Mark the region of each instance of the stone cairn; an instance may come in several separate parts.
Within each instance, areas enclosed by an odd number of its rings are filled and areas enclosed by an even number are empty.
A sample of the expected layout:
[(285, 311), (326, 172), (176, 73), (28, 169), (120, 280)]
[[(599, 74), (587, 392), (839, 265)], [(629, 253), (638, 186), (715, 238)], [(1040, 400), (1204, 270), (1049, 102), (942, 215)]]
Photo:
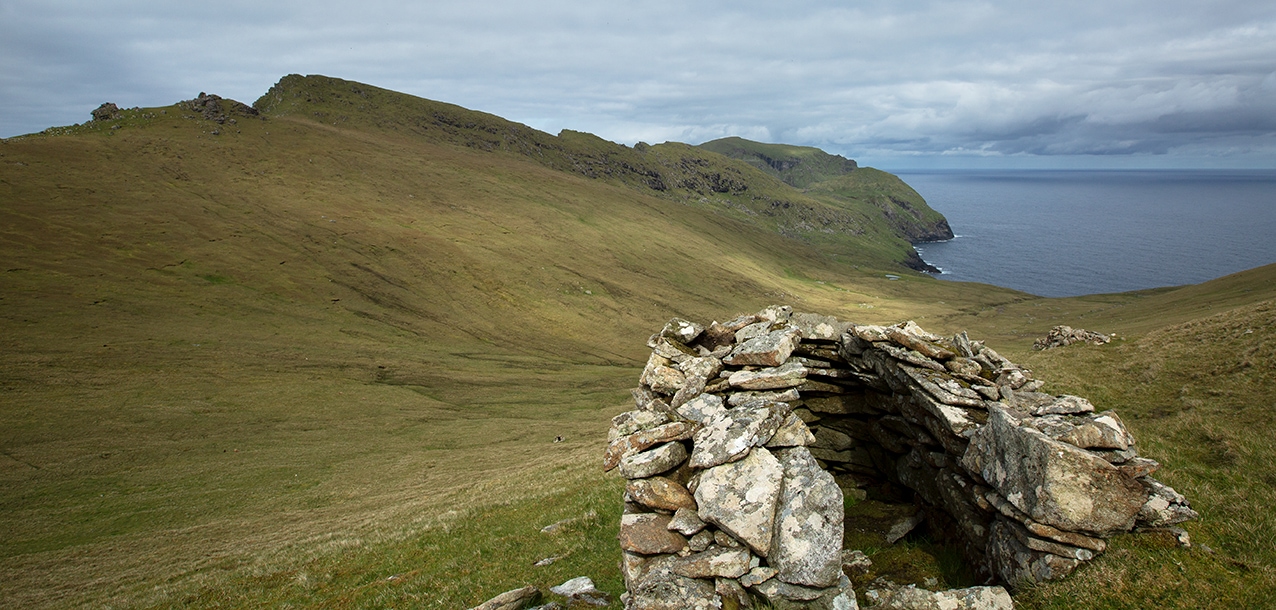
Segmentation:
[(1100, 333), (1083, 329), (1074, 329), (1070, 326), (1062, 325), (1051, 329), (1046, 337), (1038, 339), (1034, 342), (1033, 349), (1038, 351), (1067, 346), (1076, 343), (1087, 343), (1095, 345), (1102, 345), (1110, 342), (1112, 337)]
[(1134, 440), (1114, 411), (1098, 412), (1085, 398), (1041, 393), (1042, 381), (965, 334), (938, 337), (909, 322), (891, 326), (856, 325), (782, 306), (707, 326), (675, 318), (647, 342), (653, 351), (633, 393), (637, 408), (614, 417), (603, 465), (627, 478), (620, 532), (627, 609), (749, 607), (753, 594), (780, 608), (855, 608), (854, 590), (842, 570), (843, 495), (886, 484), (911, 489), (933, 531), (951, 533), (978, 575), (1010, 585), (1061, 578), (1105, 550), (1109, 536), (1137, 528), (1164, 527), (1196, 517), (1185, 498), (1150, 476), (1159, 464), (1137, 455)]

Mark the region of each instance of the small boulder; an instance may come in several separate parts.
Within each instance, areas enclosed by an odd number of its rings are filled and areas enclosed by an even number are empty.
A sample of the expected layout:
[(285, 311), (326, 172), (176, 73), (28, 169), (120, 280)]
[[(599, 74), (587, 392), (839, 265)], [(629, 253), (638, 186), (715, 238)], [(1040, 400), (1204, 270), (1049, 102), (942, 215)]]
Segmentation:
[(481, 604), (469, 610), (521, 610), (540, 599), (541, 593), (534, 585), (521, 588), (505, 592), (490, 599)]
[(610, 602), (610, 596), (606, 593), (597, 589), (590, 577), (580, 576), (569, 580), (557, 586), (550, 588), (551, 593), (569, 598), (569, 604), (581, 603), (594, 606), (607, 606)]

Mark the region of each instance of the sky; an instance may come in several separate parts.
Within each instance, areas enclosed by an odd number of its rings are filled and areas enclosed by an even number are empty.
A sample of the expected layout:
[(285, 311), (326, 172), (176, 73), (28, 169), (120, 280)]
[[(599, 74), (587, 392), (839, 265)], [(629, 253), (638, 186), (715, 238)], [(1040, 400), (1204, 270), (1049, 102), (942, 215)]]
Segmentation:
[(215, 2), (0, 0), (0, 138), (88, 120), (90, 111), (108, 100), (122, 107), (168, 105), (207, 92), (251, 103), (285, 74), (325, 74), (484, 111), (552, 133), (569, 128), (621, 143), (680, 141), (694, 144), (725, 136), (812, 146), (884, 169), (1032, 168), (1276, 168), (1276, 2), (1265, 0), (896, 1), (680, 2), (615, 0), (362, 2), (226, 0)]

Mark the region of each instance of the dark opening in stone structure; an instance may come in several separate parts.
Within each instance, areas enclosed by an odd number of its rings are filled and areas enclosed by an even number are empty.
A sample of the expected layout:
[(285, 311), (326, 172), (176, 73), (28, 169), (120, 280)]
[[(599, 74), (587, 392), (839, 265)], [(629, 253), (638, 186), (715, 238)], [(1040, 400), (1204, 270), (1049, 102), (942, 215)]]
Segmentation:
[(890, 326), (859, 325), (779, 306), (707, 326), (675, 318), (648, 341), (653, 351), (634, 393), (635, 409), (614, 417), (603, 467), (627, 478), (620, 538), (628, 608), (720, 608), (756, 595), (777, 607), (854, 608), (853, 586), (844, 573), (844, 495), (863, 497), (871, 491), (915, 502), (917, 519), (899, 524), (904, 532), (921, 523), (959, 548), (976, 580), (1016, 585), (1060, 578), (1106, 549), (1106, 539), (1117, 532), (1170, 525), (1196, 517), (1184, 497), (1150, 477), (1159, 464), (1138, 456), (1133, 439), (1115, 412), (1098, 412), (1085, 398), (1042, 393), (1043, 381), (963, 333), (953, 337), (936, 337), (911, 322)]

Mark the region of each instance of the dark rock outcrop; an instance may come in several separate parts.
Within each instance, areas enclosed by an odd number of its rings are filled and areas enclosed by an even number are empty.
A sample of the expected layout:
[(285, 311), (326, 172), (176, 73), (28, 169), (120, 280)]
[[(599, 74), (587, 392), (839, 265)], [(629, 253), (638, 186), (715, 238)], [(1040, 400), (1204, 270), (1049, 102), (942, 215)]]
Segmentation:
[(121, 116), (120, 110), (116, 104), (108, 102), (102, 104), (96, 109), (91, 112), (92, 119), (95, 121), (103, 121), (115, 119)]

